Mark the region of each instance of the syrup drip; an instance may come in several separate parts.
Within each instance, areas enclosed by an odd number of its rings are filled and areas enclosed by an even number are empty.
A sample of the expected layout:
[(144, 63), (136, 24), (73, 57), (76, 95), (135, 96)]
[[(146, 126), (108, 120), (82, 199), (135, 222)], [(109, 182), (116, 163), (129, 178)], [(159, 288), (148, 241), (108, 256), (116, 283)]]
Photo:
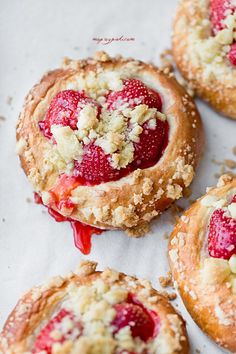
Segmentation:
[(73, 230), (74, 243), (76, 247), (77, 248), (84, 254), (86, 255), (90, 253), (91, 249), (91, 239), (93, 234), (98, 234), (96, 235), (102, 234), (103, 230), (97, 228), (89, 225), (84, 224), (80, 222), (64, 216), (59, 213), (53, 209), (44, 205), (42, 199), (38, 193), (34, 193), (34, 199), (36, 204), (40, 204), (45, 206), (48, 209), (48, 213), (53, 217), (56, 222), (69, 222)]

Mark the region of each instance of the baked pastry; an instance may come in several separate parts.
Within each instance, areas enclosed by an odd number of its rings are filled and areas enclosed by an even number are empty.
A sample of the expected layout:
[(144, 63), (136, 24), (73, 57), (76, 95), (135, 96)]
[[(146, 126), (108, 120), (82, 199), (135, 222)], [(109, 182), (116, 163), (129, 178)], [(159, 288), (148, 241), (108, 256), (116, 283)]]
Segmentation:
[(174, 22), (173, 31), (173, 53), (175, 61), (181, 73), (198, 95), (207, 101), (219, 112), (231, 118), (236, 119), (236, 37), (235, 33), (236, 25), (236, 5), (234, 0), (182, 0), (179, 4)]
[(200, 328), (221, 346), (230, 351), (236, 353), (236, 179), (224, 174), (220, 179), (217, 187), (209, 189), (206, 195), (196, 201), (183, 215), (175, 227), (170, 239), (169, 248), (169, 257), (172, 273), (178, 287), (181, 296), (188, 310)]
[(177, 83), (172, 74), (165, 74), (152, 65), (130, 59), (118, 57), (111, 59), (107, 54), (99, 52), (94, 59), (76, 61), (65, 59), (63, 68), (47, 73), (37, 85), (32, 89), (27, 97), (17, 125), (17, 150), (24, 170), (34, 188), (42, 198), (44, 204), (61, 215), (101, 229), (117, 229), (131, 230), (129, 234), (142, 233), (148, 222), (169, 206), (175, 200), (181, 197), (184, 188), (191, 183), (203, 144), (202, 124), (194, 103), (181, 86)]
[(184, 322), (169, 303), (166, 298), (162, 296), (153, 289), (148, 281), (139, 279), (108, 269), (101, 272), (96, 271), (96, 263), (86, 261), (81, 264), (77, 272), (64, 278), (56, 277), (44, 286), (32, 288), (18, 303), (8, 319), (0, 336), (0, 352), (14, 354), (95, 354), (133, 354), (137, 353), (148, 354), (156, 353), (161, 354), (183, 354), (188, 353), (188, 341)]

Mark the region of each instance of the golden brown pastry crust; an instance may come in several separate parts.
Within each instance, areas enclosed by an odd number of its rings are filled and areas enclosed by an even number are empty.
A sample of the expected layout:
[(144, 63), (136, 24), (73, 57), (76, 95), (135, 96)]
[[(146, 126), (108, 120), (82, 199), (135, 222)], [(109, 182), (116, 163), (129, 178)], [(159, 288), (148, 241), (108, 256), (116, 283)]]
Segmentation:
[(150, 168), (142, 170), (138, 169), (127, 176), (117, 181), (105, 183), (93, 186), (80, 186), (71, 193), (79, 199), (78, 204), (69, 216), (84, 223), (107, 229), (118, 228), (122, 229), (141, 228), (154, 217), (163, 211), (175, 200), (181, 197), (184, 188), (188, 186), (191, 182), (203, 148), (203, 131), (200, 117), (193, 101), (175, 79), (172, 74), (166, 75), (152, 65), (130, 59), (125, 59), (118, 57), (112, 59), (103, 53), (95, 59), (76, 61), (66, 60), (64, 68), (49, 72), (42, 79), (30, 92), (25, 101), (24, 107), (19, 118), (16, 135), (19, 147), (18, 151), (23, 169), (33, 185), (34, 189), (40, 193), (50, 190), (54, 185), (59, 175), (56, 169), (45, 168), (44, 151), (50, 148), (50, 144), (38, 128), (38, 120), (43, 119), (50, 102), (57, 92), (65, 88), (65, 83), (69, 82), (78, 73), (109, 69), (113, 70), (130, 67), (131, 75), (140, 78), (149, 82), (163, 95), (164, 104), (163, 111), (167, 116), (170, 127), (170, 140), (163, 155), (156, 165)]
[[(147, 281), (128, 276), (122, 273), (118, 273), (108, 269), (102, 272), (96, 271), (96, 263), (87, 261), (84, 261), (75, 273), (72, 273), (66, 277), (55, 277), (47, 284), (43, 286), (33, 288), (20, 299), (15, 308), (8, 318), (0, 336), (0, 353), (9, 354), (16, 354), (31, 353), (32, 343), (34, 342), (35, 332), (45, 319), (50, 319), (52, 313), (58, 303), (64, 299), (68, 292), (68, 288), (74, 283), (76, 286), (87, 285), (96, 279), (103, 279), (103, 281), (116, 285), (126, 285), (127, 291), (131, 291), (139, 296), (140, 301), (145, 305), (157, 312), (160, 318), (161, 322), (163, 341), (167, 340), (166, 348), (173, 348), (169, 351), (163, 351), (169, 354), (184, 354), (188, 353), (189, 348), (185, 324), (182, 318), (176, 312), (166, 299), (151, 287), (150, 283)], [(66, 351), (62, 353), (71, 353)]]
[[(236, 178), (232, 179), (229, 175), (223, 175), (220, 180), (217, 187), (209, 189), (206, 195), (196, 201), (183, 215), (177, 223), (171, 235), (169, 243), (169, 261), (174, 279), (185, 305), (193, 318), (201, 328), (206, 333), (221, 346), (233, 352), (236, 352), (236, 293), (233, 293), (228, 278), (224, 279), (216, 278), (220, 275), (215, 273), (216, 281), (211, 282), (212, 277), (203, 282), (204, 272), (202, 267), (204, 243), (206, 242), (206, 232), (210, 216), (214, 209), (202, 205), (201, 201), (207, 196), (213, 196), (217, 198), (224, 198), (232, 193), (236, 193)], [(210, 259), (216, 260), (211, 257)]]
[[(172, 45), (174, 58), (178, 68), (183, 76), (189, 83), (194, 91), (211, 105), (217, 111), (231, 118), (236, 119), (236, 103), (235, 70), (225, 59), (220, 65), (220, 73), (208, 64), (207, 65), (200, 59), (196, 57), (202, 49), (198, 48), (195, 54), (195, 50), (190, 43), (195, 40), (193, 36), (200, 31), (202, 25), (202, 38), (207, 39), (211, 36), (209, 17), (208, 0), (180, 0), (175, 17), (173, 26)], [(230, 79), (225, 79), (227, 75)], [(209, 48), (208, 52), (212, 51)]]

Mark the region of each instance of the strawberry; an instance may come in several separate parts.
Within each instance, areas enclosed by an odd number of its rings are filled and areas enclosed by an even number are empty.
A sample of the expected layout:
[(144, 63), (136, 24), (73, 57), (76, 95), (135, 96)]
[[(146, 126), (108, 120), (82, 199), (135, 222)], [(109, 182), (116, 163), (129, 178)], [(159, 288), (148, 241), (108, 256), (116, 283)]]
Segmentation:
[(167, 142), (168, 128), (168, 123), (157, 119), (156, 124), (156, 129), (150, 129), (147, 122), (142, 126), (143, 130), (139, 137), (139, 142), (134, 143), (135, 152), (134, 153), (134, 160), (132, 163), (135, 168), (147, 168), (151, 166), (157, 162)]
[(133, 108), (138, 105), (142, 104), (146, 104), (150, 108), (155, 108), (159, 111), (161, 111), (162, 105), (161, 99), (159, 94), (153, 90), (144, 85), (140, 80), (134, 79), (128, 79), (123, 81), (124, 88), (120, 91), (110, 91), (106, 97), (106, 102), (109, 110), (119, 109), (121, 105), (127, 104), (128, 107)]
[(231, 218), (231, 217), (226, 215), (225, 211), (221, 209), (216, 209), (213, 213), (211, 217), (210, 222), (208, 236), (208, 250), (211, 257), (218, 258), (228, 259), (234, 254), (236, 254), (236, 219)]
[(230, 50), (228, 54), (228, 58), (230, 62), (233, 66), (236, 66), (236, 43), (233, 43), (231, 46)]
[(236, 193), (232, 199), (231, 203), (236, 203)]
[(210, 18), (212, 25), (212, 30), (214, 35), (216, 35), (218, 31), (219, 31), (225, 28), (225, 26), (222, 22), (226, 17), (226, 11), (231, 9), (232, 13), (235, 9), (233, 5), (232, 7), (231, 0), (211, 0), (210, 3)]
[(81, 162), (75, 161), (74, 165), (75, 165), (74, 175), (81, 177), (91, 184), (97, 184), (114, 180), (116, 180), (122, 177), (127, 174), (131, 170), (128, 168), (118, 170), (113, 168), (110, 163), (110, 155), (105, 154), (102, 148), (91, 143), (84, 147), (84, 153)]
[[(33, 354), (41, 353), (43, 351), (48, 354), (52, 354), (52, 348), (53, 344), (58, 343), (62, 343), (71, 337), (74, 339), (79, 337), (82, 330), (82, 326), (79, 322), (75, 323), (73, 329), (66, 330), (60, 329), (60, 325), (63, 320), (67, 318), (73, 321), (74, 317), (71, 313), (64, 309), (62, 309), (57, 315), (50, 320), (46, 326), (42, 328), (34, 343), (32, 351)], [(50, 334), (57, 329), (62, 333), (61, 339), (54, 339)]]
[(60, 92), (53, 98), (47, 111), (46, 116), (44, 120), (39, 122), (39, 126), (41, 130), (46, 137), (50, 139), (52, 137), (51, 128), (52, 125), (57, 125), (68, 126), (75, 131), (77, 128), (77, 122), (79, 117), (79, 113), (82, 108), (87, 104), (91, 104), (98, 108), (98, 116), (100, 113), (100, 107), (97, 102), (93, 100), (85, 95), (84, 91), (65, 90)]
[(115, 328), (114, 334), (116, 333), (124, 327), (129, 326), (133, 337), (139, 337), (141, 340), (146, 341), (150, 338), (154, 337), (156, 333), (155, 334), (156, 325), (155, 321), (151, 313), (140, 304), (132, 302), (127, 302), (123, 303), (117, 304), (114, 307), (116, 311), (116, 315), (112, 323)]

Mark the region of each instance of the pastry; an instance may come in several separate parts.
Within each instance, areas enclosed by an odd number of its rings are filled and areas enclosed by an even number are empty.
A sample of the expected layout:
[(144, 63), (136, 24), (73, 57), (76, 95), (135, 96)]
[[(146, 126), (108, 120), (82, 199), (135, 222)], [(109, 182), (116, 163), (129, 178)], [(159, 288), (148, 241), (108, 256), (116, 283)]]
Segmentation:
[(200, 327), (206, 333), (221, 346), (230, 351), (236, 353), (236, 178), (233, 178), (228, 175), (223, 175), (218, 182), (218, 186), (214, 188), (210, 188), (204, 196), (196, 201), (183, 215), (175, 227), (170, 239), (169, 248), (169, 257), (172, 273), (178, 287), (181, 296), (188, 310), (193, 318)]
[(35, 287), (20, 300), (9, 317), (0, 336), (0, 352), (6, 354), (95, 354), (139, 354), (150, 354), (154, 353), (167, 354), (188, 353), (188, 340), (186, 334), (185, 323), (168, 302), (166, 298), (153, 289), (148, 281), (139, 279), (108, 269), (101, 272), (96, 271), (96, 263), (86, 261), (81, 264), (77, 272), (71, 274), (66, 277), (56, 277), (43, 286)]
[(211, 104), (214, 109), (231, 118), (236, 119), (236, 37), (235, 33), (236, 25), (236, 4), (234, 0), (182, 0), (179, 4), (177, 12), (175, 17), (173, 29), (173, 53), (175, 61), (184, 78), (189, 82), (191, 88), (201, 97)]
[(202, 124), (194, 103), (184, 90), (176, 81), (172, 74), (165, 74), (152, 65), (130, 59), (125, 59), (121, 57), (111, 58), (103, 52), (99, 52), (94, 59), (76, 61), (65, 59), (63, 67), (46, 74), (39, 83), (32, 89), (27, 97), (17, 125), (17, 150), (25, 173), (44, 204), (54, 213), (99, 229), (119, 229), (128, 230), (131, 235), (139, 234), (145, 231), (149, 221), (163, 211), (175, 200), (181, 197), (183, 190), (191, 183), (203, 146)]

